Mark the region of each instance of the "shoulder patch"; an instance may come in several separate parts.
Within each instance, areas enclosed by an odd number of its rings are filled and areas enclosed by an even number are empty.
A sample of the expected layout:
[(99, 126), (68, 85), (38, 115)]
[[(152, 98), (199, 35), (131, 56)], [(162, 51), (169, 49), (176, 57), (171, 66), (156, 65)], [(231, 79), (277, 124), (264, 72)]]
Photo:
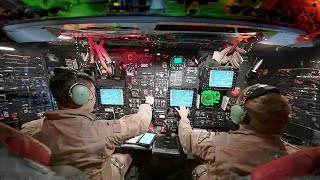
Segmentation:
[(204, 132), (200, 132), (199, 136), (198, 134), (197, 143), (199, 144), (200, 143), (211, 136), (211, 132), (206, 132), (202, 131)]
[(112, 122), (113, 130), (114, 133), (120, 133), (121, 131), (121, 126), (119, 121), (117, 120), (116, 120)]

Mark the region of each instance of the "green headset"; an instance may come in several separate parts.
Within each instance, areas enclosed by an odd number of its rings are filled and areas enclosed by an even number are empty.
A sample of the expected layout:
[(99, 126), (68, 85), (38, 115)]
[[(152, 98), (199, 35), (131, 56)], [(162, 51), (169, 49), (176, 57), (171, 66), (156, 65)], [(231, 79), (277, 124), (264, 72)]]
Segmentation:
[(236, 124), (241, 124), (248, 123), (249, 119), (247, 116), (248, 112), (244, 105), (245, 105), (246, 101), (249, 100), (254, 99), (267, 94), (271, 93), (275, 93), (280, 94), (280, 90), (277, 88), (276, 87), (262, 84), (256, 84), (252, 86), (251, 86), (244, 95), (244, 97), (242, 101), (238, 104), (232, 106), (230, 116), (232, 121)]
[(77, 79), (78, 73), (76, 71), (72, 71), (72, 72), (74, 75), (75, 82), (69, 89), (69, 95), (73, 103), (77, 105), (82, 105), (86, 104), (89, 100), (91, 90), (90, 92), (90, 90), (87, 86), (83, 84), (78, 82)]

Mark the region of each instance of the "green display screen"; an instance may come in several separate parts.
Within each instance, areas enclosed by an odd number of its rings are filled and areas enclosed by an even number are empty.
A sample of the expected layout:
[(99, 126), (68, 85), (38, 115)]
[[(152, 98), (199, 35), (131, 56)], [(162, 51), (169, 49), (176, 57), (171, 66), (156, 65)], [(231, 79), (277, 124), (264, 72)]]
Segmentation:
[(175, 57), (173, 61), (174, 64), (182, 64), (182, 58), (180, 57)]
[(216, 105), (214, 104), (219, 104), (220, 102), (221, 97), (220, 96), (220, 92), (218, 91), (208, 90), (204, 90), (201, 94), (201, 99), (200, 97), (201, 103), (202, 105), (207, 106), (205, 107)]

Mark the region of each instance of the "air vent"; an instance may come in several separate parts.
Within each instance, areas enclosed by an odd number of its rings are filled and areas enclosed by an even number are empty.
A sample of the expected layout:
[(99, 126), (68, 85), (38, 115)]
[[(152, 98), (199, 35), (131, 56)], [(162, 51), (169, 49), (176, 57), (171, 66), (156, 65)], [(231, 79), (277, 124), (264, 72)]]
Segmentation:
[(157, 25), (154, 30), (163, 31), (193, 31), (210, 32), (214, 32), (231, 33), (235, 33), (235, 28), (231, 27), (226, 27), (210, 26), (206, 26), (188, 25)]

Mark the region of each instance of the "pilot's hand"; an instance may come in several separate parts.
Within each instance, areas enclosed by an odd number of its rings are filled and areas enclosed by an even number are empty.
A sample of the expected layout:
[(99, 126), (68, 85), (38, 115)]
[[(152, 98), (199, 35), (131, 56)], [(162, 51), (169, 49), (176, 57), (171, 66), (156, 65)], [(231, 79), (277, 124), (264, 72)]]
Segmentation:
[(180, 106), (180, 110), (177, 108), (175, 108), (176, 110), (179, 114), (182, 120), (183, 119), (187, 119), (189, 113), (189, 109), (184, 106)]
[(154, 97), (150, 96), (147, 96), (145, 102), (146, 103), (150, 105), (153, 105), (154, 103)]

